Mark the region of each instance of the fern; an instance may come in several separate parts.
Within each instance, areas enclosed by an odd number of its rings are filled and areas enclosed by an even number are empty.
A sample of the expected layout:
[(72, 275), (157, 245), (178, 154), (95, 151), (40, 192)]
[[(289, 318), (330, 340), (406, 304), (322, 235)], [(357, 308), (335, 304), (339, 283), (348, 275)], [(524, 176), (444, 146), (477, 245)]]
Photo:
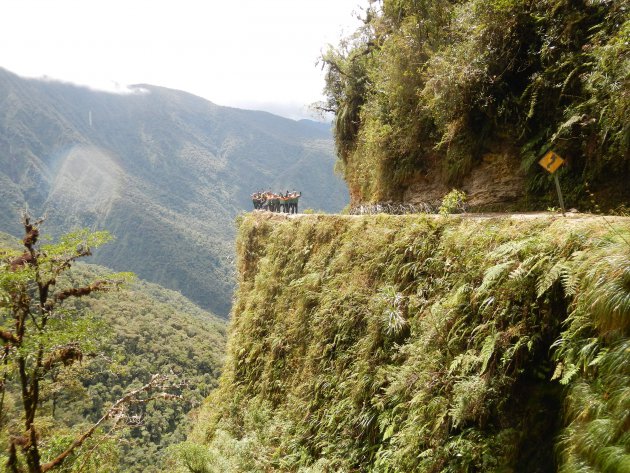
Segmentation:
[(481, 373), (485, 373), (490, 361), (494, 355), (496, 343), (498, 338), (498, 334), (496, 333), (491, 335), (490, 335), (485, 339), (480, 353), (480, 357), (482, 361)]
[(518, 283), (527, 278), (531, 272), (532, 265), (539, 261), (539, 255), (531, 255), (519, 264), (514, 270), (510, 272), (509, 277), (511, 279)]
[(509, 258), (524, 252), (528, 252), (528, 248), (535, 246), (537, 242), (537, 238), (533, 237), (525, 237), (525, 238), (514, 240), (510, 240), (500, 245), (488, 254), (488, 258), (491, 260), (495, 260)]
[(570, 131), (571, 127), (576, 124), (582, 119), (582, 115), (573, 115), (567, 120), (559, 126), (557, 130), (551, 138), (550, 141), (554, 143), (565, 133)]
[(477, 292), (482, 293), (486, 292), (490, 288), (503, 277), (507, 270), (515, 264), (511, 261), (500, 263), (489, 268), (484, 274), (483, 280), (481, 284), (477, 290)]
[(571, 266), (567, 265), (564, 272), (560, 276), (561, 281), (564, 291), (567, 296), (571, 297), (575, 296), (578, 292), (579, 287), (580, 283), (580, 279), (577, 273), (573, 271)]
[(579, 371), (579, 367), (573, 364), (568, 365), (563, 367), (562, 372), (560, 379), (560, 384), (565, 385), (569, 384), (578, 373)]
[(565, 260), (558, 260), (551, 269), (543, 273), (536, 283), (537, 297), (541, 297), (555, 282), (565, 274), (569, 273), (568, 268)]

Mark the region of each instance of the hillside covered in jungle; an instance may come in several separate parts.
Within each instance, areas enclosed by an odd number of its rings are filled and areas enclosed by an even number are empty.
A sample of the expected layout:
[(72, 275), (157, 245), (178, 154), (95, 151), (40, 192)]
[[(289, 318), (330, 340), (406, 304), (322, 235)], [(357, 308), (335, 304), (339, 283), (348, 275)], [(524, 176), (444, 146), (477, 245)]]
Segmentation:
[(614, 208), (628, 200), (630, 172), (630, 27), (627, 0), (387, 0), (366, 2), (363, 26), (336, 47), (330, 47), (321, 59), (327, 70), (327, 101), (321, 107), (335, 114), (335, 138), (339, 158), (338, 167), (348, 183), (353, 203), (393, 201), (400, 202), (436, 202), (454, 186), (467, 192), (474, 208), (543, 209), (553, 203), (553, 182), (536, 161), (551, 148), (568, 161), (559, 174), (569, 206), (583, 209), (589, 206), (589, 195), (594, 192), (604, 207)]
[[(186, 382), (177, 392), (182, 397), (176, 402), (165, 403), (158, 400), (134, 406), (132, 413), (138, 420), (127, 425), (110, 425), (107, 432), (90, 441), (81, 455), (73, 456), (61, 471), (90, 473), (99, 472), (160, 473), (168, 447), (184, 440), (190, 425), (188, 414), (216, 387), (225, 349), (225, 320), (198, 307), (179, 293), (145, 281), (133, 279), (123, 288), (110, 294), (100, 294), (70, 302), (62, 313), (67, 325), (58, 330), (63, 334), (61, 341), (55, 331), (45, 332), (47, 353), (53, 353), (61, 347), (78, 352), (76, 363), (67, 360), (42, 377), (40, 415), (38, 422), (40, 441), (53, 456), (101, 417), (104, 411), (118, 399), (148, 382), (156, 374), (168, 374)], [(22, 403), (18, 378), (11, 369), (12, 358), (5, 353), (0, 389), (0, 465), (4, 468), (7, 463), (6, 454), (22, 421)], [(0, 326), (4, 333), (11, 328), (10, 309), (5, 261), (8, 252), (20, 251), (20, 241), (0, 231)], [(112, 273), (108, 268), (92, 264), (78, 263), (59, 282), (60, 286), (76, 285), (85, 286)], [(11, 351), (5, 339), (5, 351)]]
[(183, 91), (144, 84), (133, 86), (126, 94), (100, 91), (61, 82), (23, 78), (0, 68), (0, 231), (20, 237), (20, 210), (26, 207), (35, 215), (47, 215), (48, 233), (58, 236), (78, 227), (106, 229), (118, 238), (117, 244), (102, 250), (92, 262), (120, 271), (134, 271), (141, 278), (181, 293), (201, 307), (225, 318), (229, 313), (233, 288), (233, 220), (242, 209), (251, 207), (250, 193), (258, 189), (301, 189), (304, 206), (327, 211), (339, 211), (348, 201), (344, 183), (333, 174), (334, 148), (329, 126), (308, 120), (294, 121), (264, 112), (223, 107)]

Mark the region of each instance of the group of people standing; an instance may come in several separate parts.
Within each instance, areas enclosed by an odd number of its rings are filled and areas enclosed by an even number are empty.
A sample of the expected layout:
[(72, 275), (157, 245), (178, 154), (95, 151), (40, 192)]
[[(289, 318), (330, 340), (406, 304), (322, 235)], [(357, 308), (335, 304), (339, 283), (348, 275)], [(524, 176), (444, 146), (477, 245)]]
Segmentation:
[(298, 213), (298, 202), (301, 192), (295, 192), (297, 191), (276, 194), (270, 191), (261, 192), (256, 192), (251, 195), (254, 209), (259, 210), (266, 210), (274, 212), (291, 213)]

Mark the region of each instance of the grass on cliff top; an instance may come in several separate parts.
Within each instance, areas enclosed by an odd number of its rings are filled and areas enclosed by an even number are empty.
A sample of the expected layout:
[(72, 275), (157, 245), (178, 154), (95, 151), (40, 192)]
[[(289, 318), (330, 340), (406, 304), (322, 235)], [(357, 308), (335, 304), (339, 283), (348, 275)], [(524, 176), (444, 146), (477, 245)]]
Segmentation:
[(473, 219), (453, 217), (383, 215), (374, 217), (315, 216), (291, 220), (250, 215), (241, 222), (238, 241), (239, 286), (231, 323), (227, 362), (218, 388), (204, 404), (189, 442), (180, 446), (172, 469), (200, 472), (220, 471), (379, 472), (564, 471), (629, 471), (630, 368), (628, 363), (630, 314), (630, 225), (626, 219), (603, 221), (597, 218)]

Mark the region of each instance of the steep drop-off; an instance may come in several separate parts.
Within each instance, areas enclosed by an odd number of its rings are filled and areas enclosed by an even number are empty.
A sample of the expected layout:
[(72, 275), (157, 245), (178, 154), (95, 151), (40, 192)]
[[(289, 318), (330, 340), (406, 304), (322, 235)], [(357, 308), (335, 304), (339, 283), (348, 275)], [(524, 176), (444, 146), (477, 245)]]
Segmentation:
[(582, 215), (564, 218), (555, 215), (487, 216), (307, 216), (295, 218), (251, 214), (242, 220), (237, 244), (239, 284), (229, 335), (227, 361), (218, 387), (200, 412), (192, 436), (179, 450), (180, 471), (421, 472), (524, 472), (629, 471), (630, 367), (630, 219)]
[(35, 216), (47, 213), (46, 232), (59, 236), (78, 226), (109, 230), (117, 239), (117, 244), (103, 250), (93, 262), (118, 270), (133, 271), (144, 279), (181, 292), (200, 306), (222, 316), (228, 315), (233, 289), (233, 220), (239, 211), (251, 208), (250, 193), (259, 189), (285, 190), (298, 189), (303, 192), (302, 207), (338, 212), (348, 201), (342, 180), (333, 174), (334, 153), (330, 130), (319, 122), (290, 120), (267, 113), (222, 107), (185, 92), (147, 85), (133, 87), (125, 93), (107, 93), (63, 83), (22, 78), (0, 68), (0, 231), (20, 235), (19, 210), (27, 205)]

